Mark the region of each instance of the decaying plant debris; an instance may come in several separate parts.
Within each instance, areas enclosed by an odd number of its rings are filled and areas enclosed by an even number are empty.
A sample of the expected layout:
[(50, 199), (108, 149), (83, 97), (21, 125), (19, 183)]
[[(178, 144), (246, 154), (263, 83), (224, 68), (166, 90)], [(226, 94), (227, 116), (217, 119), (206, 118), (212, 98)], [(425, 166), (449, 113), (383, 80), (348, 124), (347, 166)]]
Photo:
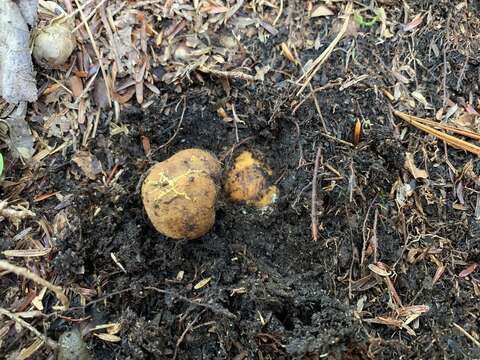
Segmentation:
[[(21, 34), (22, 76), (3, 72), (6, 57), (0, 52), (0, 150), (5, 164), (0, 182), (0, 353), (9, 358), (48, 358), (64, 352), (65, 340), (74, 335), (76, 351), (86, 358), (119, 359), (381, 359), (404, 358), (467, 359), (480, 358), (479, 310), (480, 282), (480, 197), (478, 56), (480, 52), (478, 6), (474, 1), (452, 1), (178, 0), (84, 0), (38, 1), (38, 12), (21, 12), (22, 6), (36, 2), (6, 0), (0, 6), (23, 18), (18, 29), (36, 31), (58, 21), (72, 22), (75, 48), (65, 63), (48, 69), (34, 61), (35, 91), (25, 30)], [(215, 225), (202, 239), (172, 241), (155, 231), (144, 212), (139, 192), (148, 168), (187, 147), (205, 149), (217, 156), (226, 171), (233, 168), (237, 156), (247, 150), (268, 164), (271, 186), (278, 189), (276, 203), (261, 209), (230, 202), (223, 192), (218, 196)], [(18, 88), (32, 96), (12, 99), (8, 94)], [(12, 77), (27, 81), (28, 86), (13, 87)], [(8, 45), (0, 28), (0, 48)]]
[(0, 7), (0, 94), (7, 102), (16, 103), (24, 101), (35, 101), (37, 97), (36, 83), (33, 72), (33, 68), (29, 48), (30, 33), (29, 26), (34, 26), (36, 21), (37, 5), (37, 0), (20, 1), (6, 0), (1, 2)]

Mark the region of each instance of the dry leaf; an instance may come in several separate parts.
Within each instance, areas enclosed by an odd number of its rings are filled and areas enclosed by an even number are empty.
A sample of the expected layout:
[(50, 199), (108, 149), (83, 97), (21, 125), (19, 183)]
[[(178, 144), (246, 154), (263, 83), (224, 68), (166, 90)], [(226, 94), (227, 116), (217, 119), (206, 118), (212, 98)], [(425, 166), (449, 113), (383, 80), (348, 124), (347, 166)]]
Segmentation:
[(434, 285), (440, 278), (443, 274), (445, 270), (445, 267), (442, 263), (437, 269), (432, 281), (432, 285)]
[(414, 162), (413, 156), (410, 152), (406, 152), (405, 157), (405, 162), (404, 166), (412, 175), (415, 179), (422, 178), (426, 179), (427, 177), (428, 179), (428, 174), (425, 170), (417, 168)]
[(7, 257), (39, 257), (44, 256), (50, 253), (51, 252), (51, 248), (45, 248), (41, 249), (34, 249), (12, 250), (6, 250), (2, 252), (3, 255)]
[(28, 359), (37, 351), (42, 347), (44, 343), (44, 339), (36, 339), (32, 344), (27, 347), (22, 349), (16, 359), (19, 360), (24, 360)]
[(406, 32), (413, 30), (419, 26), (422, 22), (423, 21), (423, 17), (421, 14), (417, 14), (412, 21), (405, 25), (403, 29)]
[(47, 288), (45, 287), (43, 287), (39, 294), (32, 300), (32, 304), (36, 307), (35, 308), (41, 311), (43, 311), (44, 307), (43, 304), (43, 299), (45, 295)]
[(37, 92), (36, 83), (33, 73), (33, 66), (31, 58), (29, 45), (30, 37), (30, 32), (27, 23), (34, 21), (37, 4), (36, 0), (28, 2), (24, 1), (20, 3), (10, 0), (1, 0), (0, 5), (0, 94), (7, 102), (13, 103), (17, 103), (25, 101), (34, 102), (37, 98)]
[(388, 271), (374, 264), (369, 264), (368, 267), (371, 271), (383, 277), (387, 277), (391, 275), (391, 272)]
[(201, 8), (201, 12), (204, 12), (213, 15), (217, 14), (224, 13), (228, 12), (229, 9), (226, 7), (222, 5), (210, 4), (206, 4)]
[(119, 333), (121, 329), (121, 323), (115, 323), (112, 327), (108, 328), (107, 329), (107, 333), (111, 335), (114, 335)]
[(83, 85), (81, 78), (75, 75), (72, 75), (69, 80), (69, 86), (75, 98), (77, 98), (81, 96), (84, 88)]
[(320, 5), (312, 11), (311, 17), (313, 18), (315, 17), (330, 16), (334, 15), (333, 11), (330, 10), (327, 6), (323, 5)]
[(288, 46), (285, 42), (282, 42), (281, 45), (281, 49), (284, 56), (290, 61), (295, 64), (297, 64), (296, 58), (295, 57), (290, 50)]
[(98, 174), (102, 173), (103, 170), (100, 161), (94, 156), (87, 151), (78, 151), (73, 157), (72, 159), (81, 169), (89, 179), (94, 180), (96, 179)]
[(120, 324), (118, 323), (105, 323), (107, 324), (102, 324), (98, 325), (91, 329), (89, 330), (92, 332), (99, 330), (108, 329), (114, 328)]
[(8, 220), (17, 227), (20, 225), (21, 221), (27, 218), (36, 217), (35, 213), (32, 212), (24, 207), (20, 205), (16, 205), (8, 206), (8, 203), (5, 201), (0, 201), (0, 222), (2, 219), (2, 217)]
[(477, 129), (478, 120), (478, 116), (474, 114), (466, 112), (464, 112), (456, 118), (453, 122), (456, 125), (462, 127), (467, 128), (471, 130), (476, 131)]
[(428, 102), (424, 96), (419, 91), (415, 91), (411, 93), (412, 97), (413, 97), (420, 103), (426, 108), (424, 109), (432, 109), (431, 105)]
[(120, 342), (121, 340), (121, 338), (115, 335), (103, 333), (97, 334), (96, 332), (94, 335), (101, 339), (101, 340), (109, 342)]
[(460, 203), (454, 203), (452, 206), (453, 209), (463, 211), (467, 211), (468, 209), (469, 208), (465, 205)]
[(102, 109), (106, 109), (110, 107), (110, 106), (107, 94), (107, 90), (105, 82), (102, 76), (97, 76), (94, 83), (93, 97), (96, 105), (100, 108)]
[[(35, 152), (34, 145), (34, 139), (28, 123), (26, 120), (27, 108), (27, 102), (20, 102), (15, 109), (5, 120), (9, 128), (9, 135), (6, 141), (15, 157), (21, 157), (24, 159), (31, 159)], [(0, 75), (3, 67), (0, 65)], [(0, 57), (0, 62), (1, 64), (1, 55)]]
[(460, 272), (459, 276), (460, 278), (464, 278), (468, 276), (472, 273), (477, 269), (478, 265), (477, 263), (473, 263), (466, 268)]

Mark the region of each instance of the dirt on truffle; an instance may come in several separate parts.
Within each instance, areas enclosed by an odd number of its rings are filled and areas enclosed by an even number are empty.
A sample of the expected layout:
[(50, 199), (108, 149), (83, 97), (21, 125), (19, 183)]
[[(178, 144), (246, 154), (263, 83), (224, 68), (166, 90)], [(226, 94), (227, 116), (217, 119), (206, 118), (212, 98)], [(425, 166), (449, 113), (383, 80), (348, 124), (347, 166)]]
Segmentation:
[[(121, 114), (121, 122), (129, 132), (110, 137), (108, 122), (104, 119), (88, 150), (108, 169), (122, 170), (119, 177), (106, 183), (86, 179), (75, 164), (58, 158), (40, 172), (44, 183), (38, 192), (57, 191), (73, 195), (60, 203), (52, 199), (40, 203), (36, 210), (48, 218), (63, 217), (64, 226), (56, 239), (58, 252), (52, 261), (59, 282), (72, 291), (72, 310), (47, 322), (46, 334), (55, 339), (66, 329), (121, 322), (120, 342), (105, 342), (90, 334), (85, 340), (96, 359), (421, 359), (480, 359), (480, 349), (459, 328), (479, 339), (479, 278), (458, 276), (470, 264), (480, 262), (480, 225), (475, 215), (478, 193), (479, 159), (449, 146), (406, 125), (392, 115), (392, 104), (384, 95), (381, 89), (392, 89), (396, 82), (391, 63), (407, 53), (412, 38), (399, 36), (397, 42), (380, 42), (365, 29), (355, 37), (345, 37), (312, 81), (321, 114), (307, 89), (305, 103), (298, 103), (296, 78), (285, 75), (296, 68), (277, 50), (288, 34), (281, 31), (266, 44), (252, 43), (250, 50), (257, 60), (279, 70), (262, 83), (231, 79), (228, 90), (218, 78), (206, 74), (179, 87), (164, 85), (154, 104), (145, 110), (133, 106)], [(189, 147), (209, 150), (220, 159), (226, 172), (241, 151), (250, 150), (272, 168), (279, 197), (274, 205), (264, 210), (232, 203), (220, 195), (214, 228), (198, 241), (173, 241), (156, 232), (145, 215), (139, 192), (142, 176), (151, 165)], [(452, 99), (478, 100), (478, 60), (452, 47), (444, 56), (432, 56), (428, 43), (444, 41), (439, 30), (424, 30), (415, 37), (416, 81), (405, 86), (412, 92), (419, 86), (435, 109), (442, 107), (443, 81)], [(411, 1), (414, 11), (430, 11), (433, 18), (444, 19), (451, 6), (448, 1)], [(412, 153), (416, 166), (427, 171), (429, 177), (415, 179), (405, 167), (406, 153)], [(318, 222), (318, 241), (312, 240), (312, 187), (317, 186), (316, 215)], [(233, 104), (238, 121), (224, 121), (217, 109)], [(356, 120), (363, 122), (360, 143), (352, 145)], [(317, 50), (300, 53), (302, 64), (318, 56)], [(312, 184), (316, 155), (319, 149), (318, 184)], [(97, 291), (81, 303), (82, 288)], [(414, 112), (419, 116), (433, 115), (419, 105)], [(355, 47), (355, 56), (345, 63), (352, 43)], [(45, 307), (55, 304), (53, 295), (48, 294)], [(388, 277), (378, 270), (384, 263)], [(401, 195), (407, 184), (412, 193)], [(89, 319), (72, 323), (69, 319)], [(323, 28), (313, 28), (323, 35)]]

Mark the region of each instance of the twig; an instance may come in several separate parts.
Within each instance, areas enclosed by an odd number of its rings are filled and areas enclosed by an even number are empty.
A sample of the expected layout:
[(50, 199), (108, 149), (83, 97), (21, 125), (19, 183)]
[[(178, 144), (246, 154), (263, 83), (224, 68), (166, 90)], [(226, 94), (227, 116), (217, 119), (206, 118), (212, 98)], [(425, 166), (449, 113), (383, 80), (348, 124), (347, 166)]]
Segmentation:
[[(448, 95), (447, 90), (447, 83), (446, 85), (447, 79), (447, 70), (446, 49), (446, 44), (444, 44), (443, 47), (442, 51), (443, 55), (443, 75), (442, 79), (443, 97), (443, 107), (445, 108), (447, 105), (447, 99)], [(450, 16), (449, 14), (447, 21), (447, 28), (446, 26), (447, 32), (447, 39), (449, 36), (450, 20)]]
[(176, 360), (178, 352), (179, 347), (180, 345), (183, 341), (187, 333), (192, 330), (194, 324), (195, 325), (197, 323), (200, 318), (200, 316), (206, 311), (204, 310), (203, 310), (195, 317), (193, 321), (190, 322), (182, 333), (178, 340), (177, 340), (175, 349), (172, 360)]
[(355, 146), (351, 143), (335, 137), (326, 133), (320, 132), (319, 131), (319, 135), (320, 135), (332, 140), (344, 145), (351, 147)]
[(249, 137), (242, 139), (239, 143), (233, 144), (231, 148), (222, 154), (219, 158), (220, 162), (224, 162), (226, 158), (230, 155), (232, 155), (235, 150), (242, 145), (247, 142), (255, 138), (255, 136), (249, 136)]
[(12, 264), (4, 260), (0, 260), (0, 268), (14, 273), (19, 276), (22, 276), (39, 284), (53, 291), (61, 302), (64, 308), (67, 309), (69, 306), (69, 300), (63, 292), (62, 288), (58, 286), (52, 284), (48, 281), (40, 277), (34, 273), (25, 268), (20, 267)]
[(326, 89), (332, 88), (341, 84), (337, 82), (330, 82), (325, 85), (318, 88), (314, 89), (300, 101), (299, 102), (293, 109), (291, 114), (295, 114), (298, 109), (307, 101), (310, 97), (318, 92), (322, 91)]
[(318, 229), (317, 206), (317, 180), (320, 160), (321, 158), (321, 147), (319, 146), (316, 154), (314, 170), (313, 178), (312, 183), (311, 213), (312, 233), (312, 237), (314, 241), (318, 241)]
[(219, 314), (231, 319), (236, 319), (237, 317), (232, 313), (227, 310), (222, 308), (218, 308), (209, 304), (197, 302), (190, 299), (181, 295), (165, 290), (150, 286), (148, 286), (143, 289), (148, 290), (153, 290), (160, 293), (169, 295), (173, 297), (189, 303), (193, 305), (203, 307), (210, 310), (215, 313)]
[[(209, 304), (197, 302), (188, 298), (171, 291), (161, 289), (151, 286), (147, 286), (139, 291), (152, 290), (159, 293), (171, 296), (174, 298), (184, 301), (192, 305), (202, 307), (207, 309), (215, 313), (226, 317), (231, 319), (235, 319), (237, 318), (234, 314), (223, 308), (214, 306)], [(123, 293), (132, 291), (136, 291), (139, 289), (131, 288), (127, 288), (122, 290), (116, 291), (89, 302), (83, 306), (71, 308), (67, 310), (76, 310), (85, 308), (97, 303), (101, 302), (110, 297), (122, 294)]]
[(184, 116), (186, 109), (186, 99), (184, 99), (184, 106), (182, 112), (181, 117), (179, 121), (178, 125), (172, 137), (165, 143), (159, 147), (156, 151), (160, 150), (165, 147), (169, 145), (175, 138), (179, 132), (181, 128), (181, 126), (183, 122)]
[(50, 347), (55, 350), (58, 346), (57, 342), (40, 333), (40, 332), (27, 322), (22, 319), (15, 314), (3, 308), (0, 308), (0, 314), (4, 315), (8, 317), (12, 320), (16, 322), (16, 323), (32, 332), (34, 335), (43, 341)]

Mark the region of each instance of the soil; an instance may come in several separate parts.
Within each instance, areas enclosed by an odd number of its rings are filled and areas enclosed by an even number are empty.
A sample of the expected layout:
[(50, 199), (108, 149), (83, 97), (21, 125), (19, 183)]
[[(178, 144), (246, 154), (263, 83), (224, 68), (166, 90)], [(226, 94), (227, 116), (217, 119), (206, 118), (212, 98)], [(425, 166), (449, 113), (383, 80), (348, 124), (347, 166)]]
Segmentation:
[[(122, 113), (121, 122), (129, 132), (111, 136), (109, 120), (103, 117), (96, 137), (88, 146), (108, 174), (115, 165), (122, 174), (110, 184), (86, 178), (76, 164), (68, 160), (72, 154), (58, 155), (45, 167), (38, 169), (33, 190), (24, 196), (31, 202), (35, 196), (52, 190), (71, 195), (60, 202), (54, 198), (36, 204), (34, 210), (47, 219), (64, 219), (64, 225), (55, 240), (58, 251), (51, 259), (58, 283), (71, 290), (72, 310), (44, 321), (46, 334), (54, 339), (73, 327), (83, 328), (108, 323), (121, 322), (120, 343), (109, 343), (90, 335), (85, 339), (95, 359), (354, 359), (467, 359), (480, 358), (480, 349), (453, 324), (478, 335), (480, 311), (478, 304), (478, 278), (457, 276), (468, 264), (480, 261), (480, 226), (475, 214), (478, 186), (465, 168), (478, 175), (479, 159), (448, 146), (404, 124), (391, 113), (392, 105), (381, 91), (396, 84), (391, 66), (414, 45), (416, 80), (404, 86), (411, 91), (421, 88), (431, 106), (441, 109), (444, 89), (452, 99), (478, 100), (479, 62), (453, 45), (445, 55), (432, 56), (430, 43), (446, 43), (447, 30), (436, 30), (433, 25), (412, 38), (401, 34), (395, 42), (379, 42), (369, 27), (343, 40), (311, 82), (321, 111), (323, 122), (307, 87), (304, 95), (310, 98), (297, 108), (296, 66), (283, 57), (277, 46), (288, 38), (288, 31), (281, 31), (264, 44), (252, 40), (247, 49), (258, 63), (270, 65), (274, 73), (263, 82), (230, 81), (230, 90), (215, 77), (204, 74), (178, 87), (164, 85), (154, 105), (145, 110), (132, 106)], [(214, 229), (197, 241), (171, 241), (154, 230), (144, 212), (139, 194), (142, 176), (151, 165), (189, 147), (204, 148), (219, 156), (227, 170), (241, 150), (249, 149), (271, 166), (280, 194), (276, 204), (263, 211), (219, 198)], [(371, 322), (367, 319), (394, 318), (398, 310), (385, 278), (372, 272), (368, 265), (382, 263), (389, 267), (391, 281), (404, 307), (416, 305), (428, 306), (429, 310), (408, 324), (416, 335), (397, 327)], [(444, 19), (450, 11), (450, 1), (411, 1), (412, 12), (429, 11), (433, 19)], [(312, 239), (312, 181), (318, 148), (321, 155), (318, 176), (316, 207), (319, 227), (317, 242)], [(415, 179), (404, 167), (406, 152), (412, 153), (417, 166), (428, 171), (428, 179)], [(225, 122), (216, 111), (227, 102), (233, 105), (242, 122)], [(397, 196), (399, 184), (411, 184), (414, 193), (400, 207)], [(326, 45), (333, 39), (324, 26), (312, 27), (306, 38), (317, 32)], [(363, 122), (359, 145), (352, 144), (356, 120)], [(318, 56), (319, 51), (309, 50), (299, 53), (302, 64)], [(434, 281), (438, 266), (432, 255), (446, 267), (442, 277)], [(374, 236), (377, 244), (376, 254), (364, 250)], [(412, 249), (420, 249), (421, 259), (408, 261)], [(459, 210), (459, 183), (463, 188), (464, 210)], [(45, 296), (47, 309), (56, 302), (52, 293)], [(432, 116), (419, 105), (415, 110), (417, 116)], [(147, 138), (152, 151), (146, 157), (143, 145)], [(367, 75), (347, 88), (345, 82)], [(208, 284), (198, 289), (195, 285), (209, 277)], [(81, 299), (89, 288), (95, 295)], [(7, 350), (15, 348), (18, 339), (9, 343)], [(12, 245), (6, 240), (2, 250)]]

